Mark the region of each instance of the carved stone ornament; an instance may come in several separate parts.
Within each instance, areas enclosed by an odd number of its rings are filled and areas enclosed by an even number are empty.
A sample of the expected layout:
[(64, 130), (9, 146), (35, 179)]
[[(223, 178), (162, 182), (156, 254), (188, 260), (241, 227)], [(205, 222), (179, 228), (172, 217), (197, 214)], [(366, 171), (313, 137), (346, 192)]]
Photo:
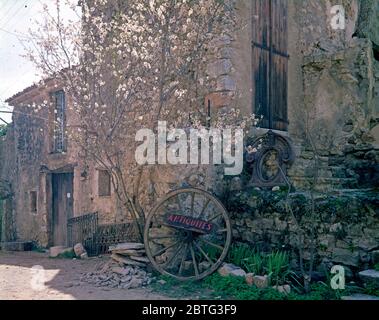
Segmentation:
[(283, 186), (287, 185), (283, 174), (286, 175), (288, 170), (294, 161), (294, 155), (290, 140), (287, 138), (270, 130), (262, 136), (254, 138), (247, 143), (245, 160), (248, 166), (248, 170), (251, 174), (250, 185), (258, 187), (266, 187)]

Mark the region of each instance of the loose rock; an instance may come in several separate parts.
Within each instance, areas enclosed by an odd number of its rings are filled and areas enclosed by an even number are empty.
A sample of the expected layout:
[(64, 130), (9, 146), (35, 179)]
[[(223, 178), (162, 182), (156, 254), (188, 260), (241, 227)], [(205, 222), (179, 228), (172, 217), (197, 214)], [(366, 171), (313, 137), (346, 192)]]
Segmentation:
[(253, 281), (255, 286), (261, 289), (267, 288), (269, 283), (269, 280), (267, 275), (263, 276), (255, 276), (253, 277)]
[(76, 244), (75, 244), (73, 249), (75, 253), (76, 257), (81, 257), (82, 254), (87, 253), (82, 243), (78, 243)]
[(219, 268), (218, 273), (222, 276), (230, 276), (228, 275), (236, 276), (246, 277), (246, 272), (242, 269), (232, 264), (224, 263), (220, 269)]

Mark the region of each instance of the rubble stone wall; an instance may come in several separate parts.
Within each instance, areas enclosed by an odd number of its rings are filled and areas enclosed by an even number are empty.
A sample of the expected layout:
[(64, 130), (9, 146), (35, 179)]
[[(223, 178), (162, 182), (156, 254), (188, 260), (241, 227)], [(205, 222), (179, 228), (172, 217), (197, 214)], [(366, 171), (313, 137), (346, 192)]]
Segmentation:
[[(311, 203), (309, 194), (301, 192), (291, 194), (287, 201), (293, 209), (294, 216), (297, 222), (286, 208), (287, 190), (282, 190), (266, 192), (251, 188), (238, 191), (230, 192), (225, 200), (232, 218), (234, 241), (247, 242), (261, 251), (282, 250), (290, 252), (292, 256), (292, 263), (294, 267), (299, 267), (299, 248), (303, 248), (303, 254), (305, 261), (309, 261), (311, 256), (311, 246), (315, 247), (315, 269), (320, 272), (329, 271), (332, 264), (341, 264), (345, 266), (350, 276), (355, 272), (365, 268), (372, 267), (374, 263), (373, 256), (379, 248), (379, 200), (377, 192), (368, 192), (367, 190), (319, 194), (315, 195), (315, 211), (313, 215), (310, 208)], [(314, 227), (315, 235), (315, 241), (311, 243), (312, 227)], [(304, 232), (304, 237), (298, 238), (302, 231)]]

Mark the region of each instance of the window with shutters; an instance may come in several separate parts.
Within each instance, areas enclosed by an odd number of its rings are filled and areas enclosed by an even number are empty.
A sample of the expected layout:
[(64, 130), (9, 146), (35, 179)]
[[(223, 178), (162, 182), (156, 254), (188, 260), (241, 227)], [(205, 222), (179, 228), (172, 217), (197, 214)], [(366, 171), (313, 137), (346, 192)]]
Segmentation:
[(252, 59), (253, 81), (253, 109), (256, 115), (264, 116), (259, 127), (281, 130), (287, 130), (288, 125), (287, 112), (287, 78), (288, 60), (289, 56), (287, 52), (287, 13), (288, 7), (287, 0), (252, 0)]
[(65, 123), (66, 119), (65, 110), (66, 110), (65, 101), (65, 96), (64, 91), (58, 91), (53, 94), (54, 112), (54, 129), (53, 138), (54, 136), (53, 143), (53, 151), (57, 153), (61, 153), (66, 151)]
[(98, 195), (101, 197), (111, 196), (111, 177), (108, 171), (106, 170), (98, 170)]

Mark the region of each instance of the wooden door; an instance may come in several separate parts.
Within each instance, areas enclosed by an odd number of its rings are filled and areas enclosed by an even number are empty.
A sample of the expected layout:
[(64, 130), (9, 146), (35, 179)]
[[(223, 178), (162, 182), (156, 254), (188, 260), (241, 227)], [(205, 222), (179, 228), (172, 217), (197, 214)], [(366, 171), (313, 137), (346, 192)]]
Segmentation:
[(54, 246), (66, 246), (68, 241), (67, 236), (67, 223), (68, 219), (73, 217), (73, 173), (58, 173), (52, 175), (52, 208), (53, 242)]
[(264, 116), (259, 126), (266, 128), (281, 130), (287, 130), (288, 123), (287, 114), (287, 70), (288, 66), (287, 39), (288, 34), (287, 27), (287, 0), (252, 0), (252, 56), (253, 78), (253, 109), (256, 114)]

